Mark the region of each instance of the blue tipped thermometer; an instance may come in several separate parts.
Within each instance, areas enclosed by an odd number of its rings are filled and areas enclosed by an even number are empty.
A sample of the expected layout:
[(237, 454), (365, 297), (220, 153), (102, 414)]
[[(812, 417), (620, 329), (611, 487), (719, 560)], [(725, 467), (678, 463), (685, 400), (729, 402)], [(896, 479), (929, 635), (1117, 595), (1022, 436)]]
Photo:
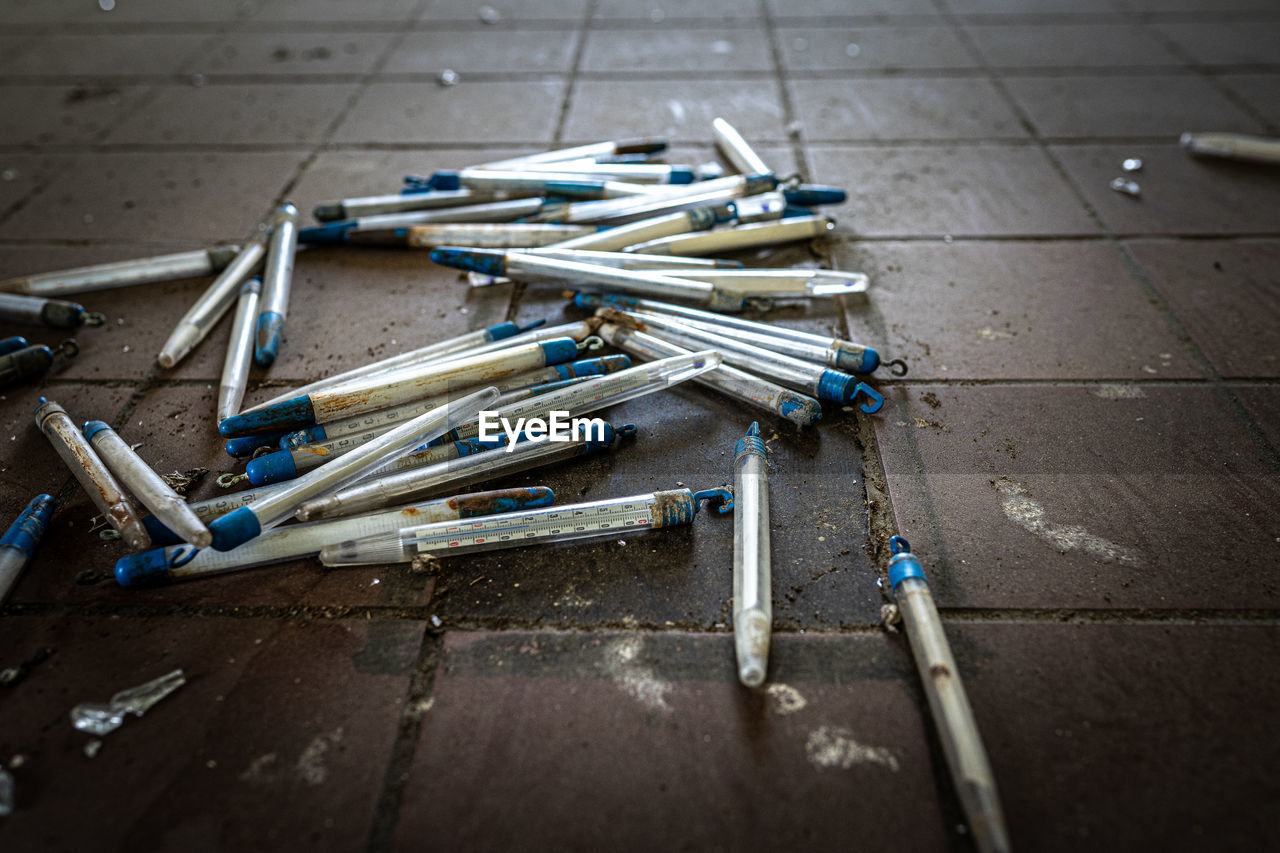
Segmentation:
[(614, 307), (639, 316), (669, 316), (696, 327), (714, 329), (724, 335), (782, 353), (849, 372), (870, 373), (882, 366), (892, 367), (896, 376), (906, 375), (907, 365), (901, 360), (883, 362), (875, 349), (840, 339), (796, 330), (781, 326), (712, 313), (660, 301), (609, 294), (594, 294), (580, 293), (574, 296), (574, 305), (586, 309)]
[[(0, 388), (43, 375), (53, 363), (55, 355), (74, 357), (79, 351), (74, 339), (64, 340), (55, 350), (43, 345), (28, 346), (22, 337), (12, 337), (4, 342), (10, 349), (0, 355)], [(12, 348), (20, 342), (20, 347)]]
[(736, 503), (734, 524), (733, 623), (739, 679), (746, 687), (758, 687), (763, 684), (767, 671), (772, 621), (770, 521), (766, 446), (760, 435), (758, 423), (752, 423), (743, 437), (734, 446), (734, 494)]
[(25, 338), (18, 336), (14, 336), (0, 340), (0, 357), (24, 349), (28, 347), (28, 343)]
[(254, 362), (261, 367), (270, 367), (277, 357), (286, 318), (292, 282), (294, 260), (298, 243), (297, 210), (290, 202), (279, 207), (271, 224), (272, 230), (264, 272), (254, 344)]
[(64, 300), (21, 294), (0, 292), (0, 320), (44, 325), (51, 328), (66, 329), (74, 329), (85, 325), (92, 326), (102, 325), (106, 318), (102, 313), (88, 312), (79, 304)]
[(859, 406), (863, 411), (870, 414), (879, 410), (883, 404), (883, 396), (872, 387), (845, 372), (828, 368), (683, 323), (675, 319), (651, 315), (635, 315), (615, 309), (602, 308), (598, 313), (613, 322), (630, 327), (681, 347), (693, 349), (711, 347), (720, 353), (725, 361), (750, 373), (768, 378), (781, 384), (813, 395), (820, 399), (848, 405), (861, 395), (868, 399)]
[(135, 285), (153, 282), (204, 276), (220, 271), (239, 253), (239, 246), (219, 246), (212, 248), (88, 266), (15, 278), (0, 282), (0, 291), (38, 296), (59, 296)]
[(393, 531), (415, 523), (451, 521), (551, 505), (555, 494), (547, 487), (535, 486), (459, 495), (353, 518), (286, 526), (274, 529), (230, 552), (220, 552), (210, 549), (198, 550), (186, 545), (154, 549), (144, 553), (123, 557), (115, 564), (115, 578), (122, 587), (150, 586), (229, 573), (318, 554), (325, 545), (335, 541)]
[(305, 244), (338, 244), (356, 242), (403, 244), (407, 242), (407, 229), (414, 226), (436, 223), (495, 223), (510, 222), (531, 217), (542, 217), (546, 220), (555, 220), (568, 206), (563, 202), (555, 202), (539, 197), (533, 197), (432, 210), (411, 211), (376, 215), (330, 222), (325, 225), (301, 229), (298, 240)]
[(440, 264), (494, 276), (506, 276), (519, 281), (552, 284), (592, 291), (613, 291), (642, 296), (653, 296), (694, 301), (717, 310), (740, 311), (749, 303), (748, 298), (705, 282), (642, 270), (631, 270), (557, 259), (531, 252), (474, 249), (463, 247), (441, 247), (431, 251), (431, 260)]
[(698, 256), (817, 238), (825, 236), (835, 228), (834, 222), (826, 217), (805, 215), (784, 218), (774, 221), (751, 223), (694, 234), (680, 234), (636, 244), (629, 248), (642, 253)]
[(948, 642), (921, 563), (911, 552), (910, 545), (901, 535), (890, 538), (892, 556), (888, 563), (889, 580), (898, 606), (954, 783), (977, 847), (982, 853), (1006, 853), (1011, 848), (994, 777), (983, 742)]
[[(817, 422), (822, 416), (820, 401), (723, 363), (714, 370), (694, 377), (692, 381), (714, 389), (732, 398), (767, 411), (803, 427)], [(650, 361), (691, 354), (688, 350), (642, 332), (607, 323), (600, 327), (600, 335), (612, 345), (628, 353)]]
[(572, 360), (579, 351), (579, 343), (569, 338), (556, 338), (551, 340), (509, 347), (495, 352), (409, 367), (334, 388), (299, 396), (263, 409), (243, 413), (219, 422), (219, 432), (225, 436), (295, 429), (409, 402), (503, 379), (533, 369)]
[(386, 373), (414, 364), (421, 364), (457, 356), (471, 350), (477, 350), (495, 342), (506, 340), (525, 333), (543, 324), (545, 320), (539, 320), (521, 327), (513, 322), (503, 322), (418, 348), (321, 379), (249, 407), (245, 411), (258, 411), (299, 396), (377, 374)]
[(32, 557), (46, 530), (53, 510), (53, 498), (47, 494), (40, 494), (32, 500), (0, 539), (0, 606), (4, 603), (23, 570)]
[(530, 510), (456, 522), (441, 522), (404, 528), (396, 532), (337, 542), (326, 546), (321, 552), (320, 561), (328, 566), (341, 566), (408, 562), (419, 556), (439, 557), (496, 550), (524, 545), (563, 542), (595, 537), (633, 536), (647, 531), (691, 524), (704, 500), (716, 506), (722, 514), (729, 512), (733, 505), (733, 493), (723, 487), (696, 492), (681, 489)]

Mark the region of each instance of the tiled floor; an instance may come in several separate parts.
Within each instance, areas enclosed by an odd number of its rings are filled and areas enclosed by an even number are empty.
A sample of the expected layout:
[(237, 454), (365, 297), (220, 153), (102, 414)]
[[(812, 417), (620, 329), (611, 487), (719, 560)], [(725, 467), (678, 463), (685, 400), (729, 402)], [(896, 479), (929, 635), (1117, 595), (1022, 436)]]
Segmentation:
[[(87, 0), (9, 0), (0, 7), (0, 277), (239, 240), (272, 205), (394, 191), (400, 176), (600, 138), (664, 134), (680, 162), (714, 160), (709, 121), (723, 114), (778, 168), (849, 190), (830, 243), (763, 253), (766, 265), (826, 262), (872, 275), (868, 299), (779, 310), (772, 318), (803, 329), (838, 331), (912, 363), (906, 380), (876, 377), (887, 405), (872, 418), (829, 407), (820, 427), (803, 433), (764, 423), (773, 453), (775, 641), (768, 689), (744, 691), (734, 679), (729, 623), (731, 520), (704, 513), (693, 527), (646, 538), (456, 558), (432, 576), (384, 566), (325, 572), (312, 560), (145, 591), (117, 588), (108, 575), (124, 548), (89, 531), (93, 509), (30, 421), (38, 396), (57, 398), (77, 420), (107, 419), (158, 469), (236, 470), (211, 428), (226, 324), (172, 372), (153, 366), (158, 346), (207, 281), (181, 281), (82, 296), (110, 322), (79, 334), (82, 356), (0, 396), (0, 521), (7, 523), (38, 490), (59, 496), (51, 533), (0, 616), (0, 669), (33, 662), (18, 682), (0, 685), (0, 759), (16, 777), (17, 810), (0, 821), (0, 850), (972, 849), (904, 636), (879, 628), (884, 533), (902, 532), (925, 561), (990, 754), (1017, 849), (1258, 850), (1280, 846), (1275, 716), (1280, 690), (1280, 171), (1190, 158), (1176, 144), (1184, 129), (1280, 133), (1280, 8), (1271, 0), (560, 0), (495, 3), (492, 25), (474, 0), (117, 0), (109, 13)], [(299, 256), (286, 344), (272, 372), (255, 374), (250, 400), (385, 355), (507, 319), (576, 318), (553, 287), (470, 289), (417, 252), (313, 250)], [(508, 480), (552, 485), (565, 501), (728, 480), (732, 442), (753, 414), (692, 387), (610, 409), (609, 420), (638, 424), (637, 438), (609, 454)], [(68, 710), (181, 666), (190, 683), (86, 757)], [(1109, 190), (1124, 158), (1141, 157), (1140, 199)], [(1, 325), (0, 333), (56, 342), (44, 329)], [(436, 83), (446, 67), (462, 75), (456, 87)]]

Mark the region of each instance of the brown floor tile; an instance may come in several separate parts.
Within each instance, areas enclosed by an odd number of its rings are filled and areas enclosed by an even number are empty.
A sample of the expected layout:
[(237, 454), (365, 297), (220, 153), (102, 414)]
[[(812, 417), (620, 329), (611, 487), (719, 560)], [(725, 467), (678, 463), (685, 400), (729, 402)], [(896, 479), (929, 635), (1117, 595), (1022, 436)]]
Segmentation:
[(938, 16), (938, 7), (929, 0), (766, 0), (767, 7), (775, 18), (782, 19), (801, 18), (825, 18), (843, 16), (862, 16), (873, 15), (880, 17), (903, 15), (922, 16)]
[(619, 20), (642, 20), (656, 23), (689, 19), (706, 19), (718, 21), (732, 21), (736, 23), (757, 18), (759, 14), (757, 5), (736, 2), (732, 0), (645, 0), (639, 3), (632, 0), (597, 0), (593, 17), (593, 22), (603, 22)]
[[(537, 3), (520, 2), (516, 0), (499, 0), (486, 4), (498, 13), (500, 22), (504, 24), (523, 21), (565, 20), (577, 23), (583, 20), (590, 3), (586, 0), (543, 0)], [(479, 7), (471, 0), (429, 0), (419, 19), (424, 25), (439, 20), (459, 20), (473, 22), (479, 20)]]
[(83, 14), (85, 10), (85, 4), (74, 0), (14, 0), (0, 8), (0, 20), (7, 24), (45, 24), (61, 22)]
[(31, 239), (109, 240), (194, 241), (241, 240), (269, 208), (273, 194), (286, 184), (303, 158), (303, 153), (99, 153), (81, 156), (40, 194), (5, 223), (6, 236)]
[(386, 22), (407, 21), (411, 19), (421, 0), (367, 0), (358, 4), (354, 4), (341, 0), (270, 0), (254, 16), (255, 22), (292, 22), (305, 23), (322, 21), (331, 22), (354, 22), (369, 21)]
[(1280, 323), (1280, 302), (1276, 298), (1274, 276), (1280, 265), (1280, 241), (1214, 242), (1133, 241), (1128, 245), (1174, 312), (1219, 373), (1226, 377), (1257, 377), (1280, 378), (1280, 354), (1276, 348), (1275, 331)]
[[(1280, 183), (1271, 167), (1220, 159), (1191, 157), (1179, 146), (1126, 145), (1053, 147), (1054, 156), (1060, 160), (1081, 192), (1110, 228), (1120, 234), (1194, 234), (1275, 233), (1280, 231)], [(1112, 179), (1123, 174), (1120, 163), (1135, 156), (1144, 162), (1143, 170), (1129, 176), (1140, 184), (1142, 195), (1138, 199), (1109, 189)]]
[[(426, 711), (417, 754), (401, 810), (396, 847), (403, 850), (528, 848), (649, 850), (661, 848), (775, 849), (798, 844), (829, 850), (847, 844), (851, 832), (872, 849), (901, 844), (917, 849), (938, 849), (949, 841), (931, 774), (936, 772), (903, 646), (882, 636), (830, 637), (775, 636), (772, 654), (773, 684), (763, 692), (745, 691), (735, 680), (730, 637), (655, 634), (450, 634)], [(522, 721), (517, 734), (508, 726), (513, 714)]]
[(1255, 132), (1259, 129), (1256, 122), (1200, 78), (1189, 75), (1170, 76), (1017, 78), (1005, 79), (1005, 85), (1043, 137), (1064, 138), (1089, 138), (1166, 136), (1174, 139), (1189, 128), (1210, 127), (1220, 131)]
[(364, 74), (372, 71), (377, 61), (396, 36), (390, 33), (330, 32), (286, 33), (256, 33), (236, 32), (221, 37), (197, 55), (192, 63), (192, 70), (209, 75), (305, 75)]
[(4, 220), (7, 212), (16, 205), (31, 196), (33, 192), (72, 164), (73, 160), (70, 155), (37, 154), (6, 152), (0, 155), (0, 223)]
[(472, 73), (564, 73), (570, 71), (578, 37), (577, 33), (548, 31), (533, 33), (517, 30), (487, 28), (465, 33), (444, 30), (409, 33), (389, 58), (384, 69), (388, 73), (408, 73), (437, 74), (447, 68), (463, 74)]
[(772, 81), (696, 80), (663, 83), (602, 81), (585, 80), (576, 85), (564, 132), (565, 140), (581, 141), (634, 136), (660, 136), (672, 140), (702, 142), (712, 139), (711, 122), (716, 116), (725, 117), (750, 141), (784, 139), (783, 112), (776, 85)]
[(1272, 446), (1280, 449), (1280, 395), (1274, 387), (1266, 386), (1232, 386), (1232, 391), (1242, 402)]
[[(1194, 850), (1210, 846), (1238, 851), (1274, 845), (1274, 825), (1265, 816), (1273, 782), (1259, 773), (1263, 763), (1253, 749), (1267, 740), (1257, 698), (1276, 691), (1274, 679), (1255, 680), (1239, 660), (1276, 656), (1275, 630), (1272, 626), (1196, 627), (1095, 625), (951, 624), (947, 628), (995, 771), (1013, 844), (1047, 850), (1074, 850), (1105, 837), (1105, 846), (1124, 849), (1154, 845), (1167, 849)], [(1176, 672), (1176, 678), (1153, 677), (1153, 672)]]
[(0, 85), (0, 138), (10, 145), (81, 144), (92, 142), (124, 118), (139, 104), (145, 90), (137, 87), (106, 85), (50, 85), (26, 86)]
[(1027, 133), (990, 81), (975, 79), (887, 79), (827, 80), (819, 81), (793, 80), (790, 84), (795, 110), (810, 142), (891, 139), (935, 139), (940, 140), (1026, 138)]
[(942, 607), (1269, 608), (1280, 598), (1270, 567), (1275, 563), (1280, 479), (1232, 412), (1227, 398), (1211, 388), (1096, 384), (1055, 387), (920, 387), (890, 390), (876, 427), (897, 523), (926, 564)]
[(1118, 12), (1120, 0), (945, 0), (945, 4), (952, 12), (962, 15), (1051, 15), (1055, 16), (1081, 14), (1100, 15)]
[(1238, 75), (1224, 75), (1218, 79), (1273, 125), (1280, 125), (1280, 74), (1242, 74)]
[[(420, 623), (314, 622), (216, 618), (53, 618), (10, 615), (3, 621), (4, 647), (15, 663), (51, 646), (56, 652), (13, 689), (3, 739), (4, 755), (23, 754), (27, 760), (16, 773), (18, 806), (4, 828), (6, 842), (16, 849), (81, 849), (153, 847), (271, 849), (302, 840), (316, 850), (349, 850), (363, 846), (368, 835), (422, 633)], [(73, 730), (67, 714), (77, 702), (108, 700), (114, 692), (181, 667), (189, 681), (140, 718), (129, 717), (121, 729), (104, 737), (99, 755), (90, 761), (82, 752), (89, 736)]]
[(987, 63), (994, 67), (1092, 67), (1179, 66), (1183, 63), (1147, 29), (1136, 25), (1111, 23), (1107, 24), (999, 25), (969, 24), (966, 29)]
[(768, 71), (772, 69), (772, 62), (765, 34), (762, 29), (726, 29), (710, 33), (700, 30), (647, 29), (643, 30), (589, 30), (581, 66), (582, 70), (588, 72), (621, 72), (632, 71), (659, 72), (712, 71), (719, 72)]
[(1272, 663), (1280, 658), (1279, 634), (1273, 626), (950, 624), (947, 629), (996, 773), (1014, 845), (1045, 850), (1072, 850), (1099, 845), (1108, 849), (1247, 850), (1276, 846), (1278, 825), (1271, 819), (1278, 794), (1274, 777), (1266, 772), (1277, 747), (1265, 709), (1280, 690)]
[[(434, 83), (374, 83), (366, 89), (334, 135), (334, 142), (392, 142), (396, 143), (485, 142), (541, 143), (550, 142), (563, 97), (565, 84), (561, 82), (463, 82), (451, 87), (442, 87)], [(493, 116), (503, 116), (502, 122), (494, 121)]]
[(1215, 22), (1211, 24), (1199, 23), (1164, 23), (1156, 25), (1155, 29), (1178, 45), (1198, 63), (1204, 65), (1230, 65), (1275, 64), (1280, 61), (1275, 48), (1280, 38), (1280, 22)]
[(94, 34), (64, 34), (41, 38), (38, 49), (27, 51), (2, 67), (5, 75), (45, 75), (87, 77), (114, 77), (145, 74), (168, 75), (185, 71), (188, 63), (212, 37), (207, 34), (183, 34), (179, 33), (147, 34), (98, 32)]
[(118, 143), (274, 144), (311, 144), (319, 142), (335, 119), (340, 115), (356, 89), (353, 84), (311, 84), (302, 85), (215, 85), (202, 88), (168, 87), (161, 89), (150, 103), (111, 132), (108, 142)]
[[(777, 39), (784, 68), (791, 71), (858, 70), (882, 70), (886, 71), (975, 67), (975, 62), (964, 45), (950, 28), (938, 26), (888, 27), (845, 27), (829, 25), (822, 28), (778, 29)], [(860, 80), (855, 83), (846, 81), (846, 87), (854, 92), (867, 81)]]
[(885, 358), (901, 357), (909, 360), (911, 380), (1150, 378), (1200, 378), (1202, 373), (1161, 312), (1155, 309), (1117, 250), (1105, 242), (978, 242), (958, 243), (836, 243), (834, 255), (838, 268), (861, 270), (872, 276), (871, 312), (864, 303), (851, 303), (848, 315), (853, 338), (880, 349)]
[(1208, 12), (1214, 13), (1231, 12), (1269, 12), (1275, 9), (1268, 0), (1188, 0), (1116, 0), (1117, 5), (1127, 11), (1146, 13)]
[(1069, 188), (1052, 170), (1044, 154), (1034, 148), (993, 146), (937, 147), (896, 146), (888, 149), (814, 145), (808, 148), (816, 179), (847, 188), (851, 199), (840, 207), (826, 208), (842, 221), (842, 229), (866, 237), (917, 235), (987, 236), (1096, 234), (1098, 230)]
[(108, 24), (148, 24), (155, 23), (186, 24), (219, 23), (251, 19), (269, 5), (277, 5), (284, 0), (203, 0), (195, 5), (167, 2), (163, 0), (127, 0), (116, 4), (108, 11), (101, 10), (100, 4), (79, 4), (76, 22), (81, 23)]

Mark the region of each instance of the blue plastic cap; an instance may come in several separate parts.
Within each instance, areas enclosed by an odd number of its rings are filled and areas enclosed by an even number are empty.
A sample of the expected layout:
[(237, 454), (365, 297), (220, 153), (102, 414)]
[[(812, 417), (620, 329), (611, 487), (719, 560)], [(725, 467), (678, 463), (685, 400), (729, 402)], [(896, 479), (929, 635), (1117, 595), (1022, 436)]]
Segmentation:
[(693, 169), (678, 167), (673, 167), (670, 171), (668, 182), (673, 185), (680, 184), (688, 184), (693, 183), (696, 179), (696, 175)]
[(218, 518), (209, 524), (209, 529), (212, 534), (212, 547), (216, 550), (224, 552), (229, 551), (261, 534), (261, 526), (257, 517), (249, 507), (243, 506), (226, 515)]
[(554, 365), (574, 359), (578, 352), (578, 345), (575, 340), (567, 338), (555, 338), (538, 342), (543, 351), (545, 365)]
[(224, 446), (229, 456), (238, 458), (252, 455), (258, 448), (278, 446), (278, 444), (287, 433), (275, 432), (257, 434), (228, 439)]
[(803, 184), (796, 187), (783, 190), (787, 203), (807, 207), (834, 204), (841, 204), (847, 200), (847, 194), (842, 188), (821, 185)]
[(880, 364), (881, 359), (877, 351), (870, 348), (866, 348), (863, 353), (862, 361), (858, 371), (865, 373), (870, 373), (876, 370)]
[(828, 369), (823, 371), (817, 387), (817, 394), (820, 399), (846, 404), (851, 400), (856, 392), (857, 381), (855, 377), (845, 373)]
[(182, 543), (182, 539), (161, 522), (153, 515), (147, 515), (140, 518), (140, 522), (149, 534), (152, 544), (157, 546), (168, 545), (176, 545)]
[(891, 551), (894, 555), (888, 563), (888, 570), (891, 587), (896, 591), (899, 584), (907, 578), (916, 578), (927, 583), (927, 578), (919, 561), (910, 551), (910, 545), (903, 537), (894, 535), (890, 540)]
[(48, 494), (39, 494), (32, 500), (0, 539), (0, 547), (14, 548), (29, 556), (33, 553), (43, 536), (53, 511), (53, 498)]
[(254, 358), (257, 365), (264, 368), (269, 367), (274, 363), (280, 343), (285, 320), (285, 316), (273, 311), (265, 311), (259, 315), (256, 333)]
[(168, 563), (168, 548), (156, 548), (139, 554), (128, 555), (118, 560), (114, 570), (115, 578), (120, 586), (132, 588), (167, 584), (173, 581), (169, 574)]
[(345, 209), (344, 204), (340, 203), (323, 203), (318, 205), (313, 208), (312, 215), (314, 219), (320, 222), (329, 222), (345, 218)]
[(305, 227), (298, 230), (297, 238), (299, 243), (311, 245), (325, 245), (342, 244), (346, 242), (346, 233), (357, 226), (357, 220), (348, 219), (330, 223), (320, 226)]
[(245, 468), (251, 485), (258, 487), (280, 482), (296, 478), (298, 474), (291, 451), (281, 450), (261, 456), (250, 461)]
[(219, 423), (219, 434), (229, 437), (255, 433), (274, 432), (278, 434), (282, 431), (313, 425), (315, 421), (315, 413), (309, 396), (303, 395), (274, 405), (265, 409), (244, 413), (227, 418)]
[(593, 309), (604, 304), (601, 294), (579, 292), (575, 294), (572, 301), (575, 306), (584, 309)]
[(491, 340), (496, 341), (511, 337), (519, 333), (520, 327), (513, 322), (508, 321), (489, 326), (487, 330), (490, 336)]
[(438, 170), (430, 176), (427, 182), (427, 189), (432, 190), (457, 190), (461, 188), (460, 177), (459, 173), (454, 170)]
[(783, 207), (782, 218), (786, 218), (807, 217), (815, 215), (815, 211), (810, 208), (796, 205), (789, 204)]
[(14, 336), (0, 340), (0, 356), (9, 354), (25, 348), (29, 345), (25, 338), (18, 336)]
[(787, 390), (779, 395), (779, 414), (784, 418), (802, 426), (811, 425), (819, 420), (822, 413), (821, 404), (811, 397)]
[(92, 440), (93, 436), (102, 431), (111, 429), (109, 425), (99, 420), (87, 421), (83, 426), (83, 432), (86, 440)]
[(502, 276), (505, 272), (505, 252), (498, 250), (475, 249), (462, 247), (438, 247), (430, 251), (430, 257), (433, 262), (445, 266), (482, 273), (494, 276)]
[(292, 450), (308, 444), (326, 440), (327, 433), (323, 425), (317, 425), (300, 430), (283, 434), (277, 444), (282, 450)]

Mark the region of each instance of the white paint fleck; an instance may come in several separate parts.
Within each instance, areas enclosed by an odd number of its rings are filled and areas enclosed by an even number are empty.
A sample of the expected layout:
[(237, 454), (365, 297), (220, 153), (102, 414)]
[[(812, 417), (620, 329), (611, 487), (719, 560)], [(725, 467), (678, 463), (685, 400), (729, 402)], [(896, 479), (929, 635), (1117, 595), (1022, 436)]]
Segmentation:
[(1102, 384), (1093, 390), (1094, 395), (1104, 399), (1134, 399), (1146, 397), (1145, 391), (1139, 386), (1128, 384)]
[(305, 782), (313, 786), (322, 784), (327, 780), (328, 770), (324, 763), (325, 755), (331, 748), (342, 740), (344, 730), (340, 727), (330, 732), (316, 736), (303, 751), (296, 764), (296, 774)]
[(1025, 486), (1001, 476), (995, 483), (995, 487), (1002, 496), (1002, 509), (1008, 518), (1034, 535), (1046, 541), (1062, 552), (1073, 550), (1083, 551), (1107, 562), (1115, 562), (1127, 565), (1138, 565), (1142, 561), (1135, 550), (1115, 543), (1090, 533), (1082, 526), (1058, 524), (1048, 521), (1044, 507), (1028, 495)]
[(800, 711), (807, 705), (807, 701), (799, 691), (788, 685), (780, 683), (773, 683), (766, 688), (766, 692), (773, 701), (775, 711), (780, 715), (786, 715)]
[(668, 108), (673, 118), (677, 122), (683, 122), (686, 115), (686, 111), (682, 103), (678, 100), (673, 99), (668, 101)]
[(850, 729), (824, 726), (810, 733), (806, 745), (806, 754), (810, 763), (820, 768), (834, 768), (849, 769), (856, 764), (877, 764), (895, 772), (899, 771), (899, 762), (889, 748), (868, 746), (857, 742)]
[(994, 330), (989, 327), (984, 327), (978, 331), (979, 336), (985, 340), (992, 341), (1000, 339), (1010, 339), (1014, 337), (1011, 333)]
[(246, 782), (262, 782), (267, 781), (271, 769), (278, 759), (277, 753), (273, 752), (256, 757), (243, 772), (239, 774), (239, 780)]
[(641, 637), (627, 637), (608, 644), (604, 650), (604, 669), (617, 686), (647, 708), (658, 711), (671, 711), (665, 696), (672, 689), (670, 684), (657, 678), (652, 669), (637, 660), (643, 647)]

